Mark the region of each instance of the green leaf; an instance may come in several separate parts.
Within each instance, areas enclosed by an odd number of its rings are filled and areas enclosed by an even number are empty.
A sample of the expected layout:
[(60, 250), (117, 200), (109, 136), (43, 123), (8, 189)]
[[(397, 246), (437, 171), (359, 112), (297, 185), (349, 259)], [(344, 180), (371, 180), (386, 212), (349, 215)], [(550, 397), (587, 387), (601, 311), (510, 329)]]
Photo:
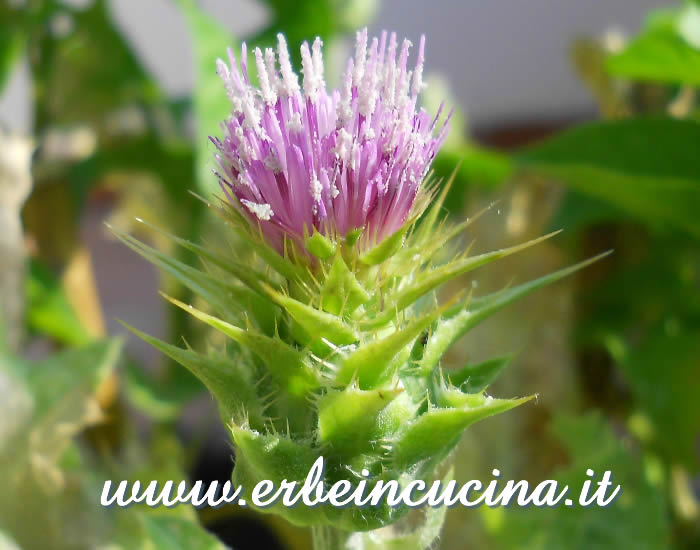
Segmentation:
[(374, 438), (375, 431), (379, 422), (379, 413), (393, 401), (403, 390), (397, 389), (384, 389), (364, 391), (353, 387), (348, 387), (341, 391), (331, 390), (325, 395), (319, 399), (318, 416), (319, 438), (321, 442), (329, 444), (335, 451), (351, 456), (367, 450), (371, 447), (370, 440)]
[(280, 339), (267, 336), (251, 329), (245, 330), (201, 311), (193, 307), (166, 296), (170, 302), (188, 312), (193, 316), (226, 335), (235, 342), (255, 353), (265, 364), (270, 371), (279, 376), (287, 382), (290, 393), (300, 396), (319, 386), (318, 373), (306, 362), (306, 354), (292, 347)]
[[(262, 480), (271, 480), (278, 488), (283, 480), (304, 482), (319, 453), (309, 445), (293, 440), (288, 437), (273, 433), (263, 434), (235, 424), (230, 426), (236, 448), (236, 461), (233, 473), (233, 484), (242, 486), (246, 494), (250, 495), (254, 487)], [(280, 503), (261, 511), (278, 513), (297, 525), (307, 525), (319, 522), (319, 515), (323, 511), (300, 505), (292, 508), (284, 507)]]
[[(241, 426), (232, 425), (231, 429), (236, 447), (236, 462), (233, 474), (234, 485), (241, 485), (248, 495), (261, 480), (271, 480), (277, 488), (285, 480), (303, 483), (317, 458), (321, 455), (321, 449), (313, 445), (310, 440), (298, 440), (275, 433), (260, 433)], [(280, 501), (275, 504), (259, 511), (267, 513), (276, 513), (297, 525), (304, 526), (329, 524), (337, 528), (353, 531), (374, 529), (391, 523), (406, 513), (407, 508), (393, 508), (384, 504), (377, 507), (368, 507), (360, 508), (353, 506), (338, 508), (326, 504), (311, 508), (301, 504), (291, 507), (284, 507)], [(325, 472), (324, 483), (327, 488), (340, 479), (346, 479), (355, 484), (362, 479), (351, 469), (344, 466), (337, 467), (329, 461)], [(388, 474), (371, 478), (368, 488), (368, 492), (378, 479), (382, 479), (386, 484)]]
[[(248, 287), (242, 286), (233, 280), (215, 276), (201, 271), (158, 250), (145, 244), (125, 233), (112, 229), (116, 236), (130, 248), (206, 300), (216, 312), (229, 322), (247, 322), (247, 312), (264, 331), (270, 333), (274, 331), (275, 313), (269, 301), (262, 298), (263, 288), (260, 281), (255, 280), (254, 272), (232, 262), (220, 262), (230, 270), (226, 276), (232, 275)], [(194, 244), (191, 249), (197, 250)], [(210, 253), (208, 257), (214, 257)]]
[(410, 352), (410, 344), (428, 328), (442, 312), (440, 308), (429, 314), (411, 321), (404, 327), (397, 328), (387, 336), (366, 342), (344, 358), (336, 375), (336, 381), (341, 384), (348, 384), (352, 379), (356, 379), (360, 387), (364, 389), (373, 388), (393, 375), (393, 369), (403, 363)]
[(359, 259), (364, 265), (372, 266), (380, 264), (395, 254), (402, 246), (406, 233), (412, 225), (412, 220), (409, 220), (405, 225), (393, 234), (374, 246), (362, 255)]
[(519, 252), (544, 241), (558, 234), (560, 230), (551, 233), (512, 247), (498, 250), (478, 255), (455, 260), (445, 265), (431, 269), (417, 276), (415, 281), (398, 291), (386, 307), (383, 314), (374, 319), (369, 320), (366, 325), (371, 327), (384, 325), (399, 312), (414, 304), (419, 299), (449, 281), (489, 263)]
[(217, 179), (211, 172), (213, 164), (209, 147), (209, 135), (216, 130), (231, 112), (231, 106), (223, 85), (216, 71), (216, 58), (225, 58), (228, 47), (237, 48), (237, 42), (234, 37), (201, 9), (195, 0), (178, 0), (177, 2), (188, 25), (195, 52), (195, 75), (194, 108), (196, 120), (196, 164), (195, 173), (197, 183), (200, 189), (209, 195), (219, 189)]
[(309, 341), (301, 343), (320, 342), (324, 339), (336, 346), (351, 344), (358, 340), (358, 336), (355, 331), (338, 316), (319, 310), (272, 289), (268, 289), (268, 293), (276, 303), (288, 313), (301, 327), (305, 332)]
[(425, 461), (434, 461), (435, 457), (442, 458), (456, 445), (465, 429), (470, 425), (487, 417), (507, 411), (531, 399), (531, 397), (516, 399), (496, 399), (483, 395), (471, 395), (471, 403), (461, 408), (430, 408), (422, 415), (406, 427), (404, 432), (398, 435), (395, 444), (392, 458), (394, 466), (401, 470), (409, 469)]
[(297, 282), (306, 280), (306, 271), (292, 261), (289, 257), (290, 252), (297, 252), (290, 240), (285, 240), (285, 257), (281, 255), (267, 243), (259, 226), (257, 232), (252, 229), (248, 221), (227, 201), (222, 201), (215, 207), (217, 212), (230, 222), (237, 234), (266, 264), (289, 281)]
[[(638, 80), (685, 84), (695, 86), (700, 85), (700, 49), (685, 37), (693, 30), (688, 28), (688, 18), (699, 8), (689, 5), (681, 15), (658, 17), (619, 53), (610, 56), (607, 61), (607, 68), (612, 74)], [(688, 37), (692, 40), (692, 35)]]
[(349, 231), (344, 237), (346, 245), (351, 248), (356, 244), (362, 235), (364, 229), (360, 227)]
[(440, 321), (427, 342), (423, 356), (419, 362), (420, 371), (426, 374), (430, 373), (450, 347), (462, 336), (468, 331), (501, 309), (527, 294), (565, 277), (609, 255), (610, 251), (579, 263), (509, 289), (471, 300), (466, 309), (463, 304), (450, 309)]
[[(257, 426), (262, 425), (260, 401), (255, 391), (255, 385), (241, 363), (233, 363), (230, 358), (223, 356), (206, 356), (189, 349), (183, 349), (169, 344), (125, 324), (130, 331), (190, 371), (202, 382), (216, 399), (222, 409), (224, 419), (238, 418), (243, 414), (248, 414), (252, 423)], [(156, 417), (169, 418), (174, 413), (179, 412), (184, 402), (192, 397), (192, 391), (185, 392), (180, 396), (173, 395), (173, 389), (169, 388), (159, 391), (152, 387), (155, 381), (141, 382), (133, 387), (129, 387), (143, 378), (143, 374), (136, 380), (132, 380), (127, 389), (144, 407)]]
[(154, 229), (183, 248), (199, 256), (202, 260), (207, 261), (218, 267), (228, 274), (229, 273), (233, 275), (251, 289), (263, 296), (266, 294), (261, 283), (264, 283), (270, 286), (274, 286), (271, 280), (263, 273), (248, 265), (241, 264), (232, 260), (224, 254), (176, 236), (157, 228), (141, 220), (148, 227)]
[(323, 235), (314, 228), (313, 235), (305, 239), (305, 246), (313, 255), (322, 260), (329, 259), (335, 253), (336, 247), (335, 243)]
[(59, 281), (46, 267), (33, 258), (29, 263), (29, 273), (25, 280), (26, 304), (26, 321), (30, 329), (44, 335), (51, 337), (59, 342), (73, 346), (84, 345), (92, 339), (87, 330), (81, 323), (69, 302)]
[(357, 280), (354, 274), (347, 266), (341, 255), (339, 253), (335, 258), (321, 289), (320, 294), (323, 309), (328, 312), (335, 315), (350, 315), (355, 309), (369, 300), (370, 296), (363, 286)]
[(700, 141), (700, 125), (693, 121), (654, 117), (640, 118), (585, 124), (564, 132), (542, 143), (522, 151), (515, 157), (522, 168), (552, 177), (580, 192), (606, 201), (647, 223), (680, 228), (696, 237), (700, 236), (700, 218), (696, 215), (700, 207), (700, 157), (697, 153), (697, 145)]
[(512, 354), (507, 356), (494, 358), (475, 364), (469, 364), (459, 369), (445, 371), (444, 375), (448, 378), (450, 382), (464, 392), (469, 394), (478, 393), (487, 388), (499, 376), (501, 372), (513, 359)]

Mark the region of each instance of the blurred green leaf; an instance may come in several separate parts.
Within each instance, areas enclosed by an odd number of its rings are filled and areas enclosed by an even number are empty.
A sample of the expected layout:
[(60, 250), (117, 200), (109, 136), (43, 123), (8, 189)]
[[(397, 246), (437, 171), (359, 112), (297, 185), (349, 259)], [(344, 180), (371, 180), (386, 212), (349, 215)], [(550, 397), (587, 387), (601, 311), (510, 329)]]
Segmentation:
[(327, 43), (333, 36), (344, 30), (353, 30), (359, 26), (356, 21), (349, 27), (343, 23), (343, 13), (350, 15), (349, 20), (353, 20), (352, 11), (348, 8), (350, 4), (362, 4), (364, 0), (300, 0), (293, 2), (286, 0), (267, 0), (266, 4), (270, 7), (272, 14), (272, 21), (270, 25), (254, 38), (256, 42), (269, 47), (277, 43), (276, 35), (281, 32), (285, 35), (288, 45), (293, 64), (299, 67), (301, 62), (299, 48), (303, 41), (311, 41), (318, 36)]
[(492, 523), (493, 535), (503, 549), (550, 550), (554, 549), (581, 550), (616, 550), (622, 548), (660, 550), (670, 547), (670, 533), (663, 494), (646, 479), (643, 464), (639, 457), (615, 436), (599, 413), (574, 418), (562, 417), (554, 418), (552, 432), (565, 446), (569, 456), (569, 466), (553, 476), (558, 482), (569, 486), (569, 497), (575, 501), (584, 481), (588, 479), (586, 469), (593, 469), (598, 481), (606, 470), (611, 470), (613, 486), (620, 484), (622, 489), (617, 499), (606, 507), (591, 506), (584, 508), (576, 503), (571, 507), (542, 508), (484, 509), (483, 514), (501, 515), (498, 521)]
[(19, 58), (24, 51), (26, 41), (26, 37), (24, 33), (21, 29), (15, 30), (4, 27), (0, 29), (0, 93), (2, 92)]
[(290, 44), (300, 44), (302, 40), (310, 40), (318, 36), (326, 38), (335, 33), (347, 31), (353, 31), (370, 23), (378, 8), (379, 0), (302, 0), (294, 2), (289, 2), (285, 0), (266, 0), (266, 4), (271, 8), (273, 17), (275, 22), (270, 32), (284, 31)]
[[(102, 180), (110, 174), (119, 173), (146, 173), (157, 177), (170, 198), (178, 205), (187, 210), (193, 204), (200, 203), (187, 192), (193, 188), (191, 173), (194, 162), (192, 150), (187, 144), (177, 140), (164, 140), (152, 133), (142, 136), (126, 139), (113, 140), (108, 144), (104, 144), (91, 156), (73, 165), (69, 171), (70, 185), (76, 198), (83, 197), (94, 183)], [(126, 183), (125, 189), (128, 193), (132, 181), (125, 177)], [(174, 223), (179, 222), (179, 217), (170, 220)], [(155, 209), (155, 204), (151, 201), (151, 207)], [(135, 190), (133, 196), (139, 191)]]
[(25, 427), (33, 412), (34, 406), (34, 400), (27, 386), (22, 379), (22, 373), (25, 369), (23, 361), (18, 358), (0, 353), (0, 416), (3, 420), (0, 424), (0, 457), (5, 453), (7, 448), (20, 433), (21, 429)]
[(103, 341), (81, 349), (64, 352), (32, 364), (0, 355), (0, 474), (6, 482), (0, 495), (0, 550), (5, 548), (3, 535), (12, 536), (25, 550), (45, 548), (48, 540), (52, 549), (67, 550), (94, 548), (110, 548), (116, 550), (176, 548), (223, 549), (221, 545), (198, 524), (196, 511), (190, 506), (151, 509), (144, 505), (133, 508), (103, 507), (98, 500), (104, 481), (110, 479), (138, 480), (144, 485), (153, 480), (164, 481), (184, 479), (184, 451), (170, 428), (160, 431), (156, 428), (148, 446), (143, 446), (133, 438), (126, 440), (117, 461), (112, 457), (101, 461), (102, 453), (86, 452), (76, 438), (86, 423), (97, 420), (93, 394), (97, 384), (111, 371), (119, 350), (119, 342)]
[(692, 470), (698, 470), (697, 443), (700, 433), (700, 378), (698, 369), (700, 365), (700, 352), (697, 347), (700, 342), (700, 326), (687, 327), (672, 319), (668, 319), (651, 331), (643, 343), (634, 349), (621, 361), (620, 365), (636, 399), (637, 406), (648, 415), (654, 425), (653, 443), (662, 450), (663, 454), (674, 461), (679, 460)]
[(444, 203), (444, 207), (448, 212), (457, 213), (462, 211), (466, 198), (467, 189), (472, 185), (478, 185), (491, 188), (504, 183), (510, 178), (514, 170), (513, 162), (507, 155), (468, 143), (464, 143), (456, 147), (444, 149), (437, 155), (432, 164), (432, 168), (437, 178), (447, 181), (456, 169), (455, 176)]
[(5, 1), (0, 4), (0, 20), (2, 24), (0, 28), (0, 94), (3, 90), (8, 78), (20, 56), (25, 53), (30, 31), (42, 21), (46, 21), (53, 12), (56, 7), (54, 2), (33, 3), (28, 7)]
[[(651, 19), (646, 28), (619, 53), (610, 56), (607, 60), (607, 69), (613, 74), (639, 80), (643, 80), (696, 85), (700, 85), (700, 50), (684, 38), (682, 30), (685, 13), (660, 13)], [(697, 10), (697, 7), (689, 6), (686, 10)]]
[(585, 316), (577, 330), (582, 343), (604, 343), (612, 335), (639, 341), (639, 334), (645, 334), (652, 328), (668, 320), (688, 326), (700, 327), (700, 296), (697, 291), (700, 275), (700, 261), (696, 241), (690, 237), (676, 234), (660, 237), (649, 238), (638, 225), (633, 225), (620, 230), (620, 240), (634, 247), (633, 236), (644, 240), (633, 253), (631, 258), (618, 258), (622, 263), (602, 281), (580, 295), (585, 307)]
[(36, 404), (34, 423), (45, 420), (53, 425), (59, 423), (57, 410), (64, 408), (71, 411), (80, 409), (80, 402), (92, 398), (100, 383), (105, 380), (116, 364), (120, 354), (121, 340), (100, 340), (83, 347), (63, 351), (29, 367), (24, 374), (26, 382), (30, 388)]
[[(98, 385), (104, 381), (119, 357), (120, 341), (104, 340), (82, 348), (65, 351), (38, 362), (28, 362), (0, 357), (0, 387), (3, 397), (0, 401), (3, 431), (8, 429), (7, 415), (11, 415), (13, 422), (0, 451), (0, 472), (5, 482), (0, 497), (0, 517), (3, 525), (23, 548), (44, 548), (48, 539), (52, 548), (75, 548), (76, 531), (88, 548), (103, 509), (91, 502), (76, 503), (80, 490), (80, 481), (75, 477), (77, 472), (86, 480), (80, 453), (75, 445), (75, 438), (86, 427), (94, 424), (103, 418), (95, 396)], [(73, 522), (71, 531), (67, 526), (67, 517)], [(42, 527), (36, 530), (37, 520)]]
[(197, 396), (201, 394), (203, 389), (200, 383), (187, 379), (175, 379), (164, 385), (163, 381), (147, 373), (142, 366), (129, 362), (125, 367), (123, 382), (125, 386), (125, 391), (130, 403), (151, 418), (162, 422), (175, 420), (180, 414), (184, 406)]
[(565, 194), (555, 213), (549, 223), (548, 231), (566, 228), (566, 235), (571, 235), (595, 225), (607, 222), (618, 222), (631, 217), (615, 205), (598, 198), (580, 192), (570, 188)]
[(700, 238), (700, 218), (697, 214), (700, 209), (700, 157), (697, 153), (697, 145), (700, 141), (700, 124), (691, 121), (652, 117), (583, 124), (516, 154), (516, 160), (521, 168), (543, 174), (559, 180), (580, 192), (604, 200), (653, 225), (674, 226)]
[(218, 180), (211, 172), (212, 164), (212, 155), (209, 145), (209, 134), (216, 133), (220, 124), (230, 114), (231, 106), (223, 85), (216, 71), (216, 58), (226, 59), (227, 48), (232, 47), (235, 51), (238, 43), (234, 37), (200, 9), (194, 0), (177, 0), (187, 22), (194, 47), (195, 57), (195, 75), (194, 108), (196, 120), (195, 172), (197, 184), (202, 191), (213, 192), (218, 190)]
[(36, 332), (49, 337), (59, 342), (73, 346), (84, 344), (92, 339), (89, 333), (81, 323), (69, 302), (59, 281), (49, 269), (36, 260), (31, 260), (29, 264), (29, 272), (25, 281), (26, 303), (26, 321), (30, 329)]
[(225, 550), (226, 548), (215, 536), (209, 533), (200, 525), (194, 522), (181, 518), (162, 515), (141, 514), (141, 519), (151, 543), (155, 549), (181, 550)]
[(30, 34), (32, 70), (34, 81), (36, 126), (41, 130), (48, 124), (64, 124), (102, 121), (106, 114), (113, 112), (119, 107), (130, 104), (149, 104), (162, 100), (162, 95), (158, 86), (151, 78), (112, 22), (107, 2), (103, 0), (95, 0), (85, 9), (75, 9), (63, 4), (55, 6), (51, 18), (61, 17), (67, 32), (56, 32), (57, 24), (47, 24), (47, 18), (38, 19)]
[(457, 171), (457, 179), (465, 182), (493, 186), (503, 183), (510, 177), (513, 171), (513, 163), (507, 155), (470, 144), (466, 144), (460, 147), (446, 150), (438, 154), (434, 162), (433, 167), (438, 174), (442, 176), (449, 175), (456, 166), (461, 162)]

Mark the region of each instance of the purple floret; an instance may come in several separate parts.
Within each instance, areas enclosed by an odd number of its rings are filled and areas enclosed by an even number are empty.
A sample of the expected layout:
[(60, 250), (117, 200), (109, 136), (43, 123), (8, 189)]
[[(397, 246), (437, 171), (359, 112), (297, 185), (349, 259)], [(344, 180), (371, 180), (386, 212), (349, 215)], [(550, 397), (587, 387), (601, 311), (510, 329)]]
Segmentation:
[(355, 57), (349, 60), (341, 89), (328, 92), (326, 88), (320, 39), (301, 45), (303, 85), (292, 68), (284, 35), (278, 35), (277, 56), (271, 48), (254, 51), (260, 87), (252, 87), (248, 74), (246, 46), (242, 48), (242, 63), (239, 71), (233, 52), (228, 50), (230, 66), (218, 59), (217, 68), (233, 106), (231, 117), (222, 124), (224, 139), (211, 138), (217, 149), (218, 176), (222, 187), (233, 204), (254, 224), (259, 224), (271, 245), (281, 252), (285, 236), (303, 248), (303, 238), (315, 229), (334, 238), (363, 227), (365, 244), (374, 244), (391, 235), (402, 226), (410, 212), (431, 163), (447, 133), (449, 117), (438, 127), (439, 114), (433, 119), (416, 104), (423, 82), (424, 36), (421, 40), (415, 71), (407, 71), (408, 53), (411, 43), (405, 39), (399, 51), (395, 33), (383, 33), (368, 44), (367, 29), (357, 33)]

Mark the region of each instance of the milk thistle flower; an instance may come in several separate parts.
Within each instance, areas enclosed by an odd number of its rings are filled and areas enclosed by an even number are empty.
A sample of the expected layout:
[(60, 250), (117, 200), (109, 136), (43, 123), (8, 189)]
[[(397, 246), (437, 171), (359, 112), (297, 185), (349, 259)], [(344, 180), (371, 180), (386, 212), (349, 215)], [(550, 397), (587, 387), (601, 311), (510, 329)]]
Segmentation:
[[(238, 237), (234, 255), (170, 236), (175, 243), (198, 255), (207, 268), (189, 266), (121, 233), (121, 240), (186, 285), (209, 305), (210, 313), (172, 299), (174, 303), (228, 338), (230, 345), (223, 350), (200, 353), (190, 348), (180, 348), (132, 330), (199, 377), (216, 399), (235, 444), (234, 482), (249, 491), (262, 480), (303, 482), (316, 459), (324, 456), (327, 487), (346, 479), (354, 488), (365, 482), (369, 492), (380, 483), (426, 480), (455, 447), (463, 431), (476, 421), (509, 410), (530, 398), (494, 399), (485, 392), (507, 362), (506, 357), (447, 370), (442, 356), (466, 332), (509, 303), (584, 266), (593, 259), (494, 294), (476, 297), (460, 294), (441, 305), (436, 293), (444, 284), (483, 265), (541, 242), (551, 234), (511, 248), (471, 256), (454, 243), (476, 217), (453, 226), (440, 216), (448, 185), (439, 192), (424, 180), (449, 126), (416, 106), (423, 82), (424, 39), (420, 43), (415, 69), (408, 70), (409, 42), (384, 33), (370, 42), (366, 30), (358, 32), (354, 57), (348, 62), (341, 90), (326, 91), (320, 39), (301, 46), (302, 85), (292, 68), (284, 36), (279, 36), (278, 52), (255, 50), (259, 86), (252, 86), (243, 45), (240, 69), (229, 50), (230, 66), (219, 60), (216, 65), (232, 105), (232, 114), (222, 125), (224, 137), (211, 139), (216, 147), (217, 174), (225, 196), (211, 206)], [(409, 510), (379, 501), (376, 506), (271, 506), (262, 510), (312, 528), (315, 549), (374, 548), (400, 544), (402, 548), (421, 550), (436, 539), (444, 509), (429, 511), (425, 526), (408, 535), (395, 527), (377, 532), (372, 530), (397, 524)]]
[(441, 125), (416, 103), (424, 84), (422, 80), (425, 38), (421, 38), (415, 69), (408, 69), (410, 42), (405, 39), (399, 48), (395, 33), (384, 32), (369, 43), (366, 29), (357, 33), (355, 55), (348, 62), (341, 89), (328, 91), (325, 83), (321, 40), (317, 37), (310, 48), (306, 42), (301, 47), (302, 85), (292, 68), (285, 38), (279, 33), (276, 55), (272, 48), (254, 50), (259, 88), (253, 87), (249, 78), (246, 47), (242, 46), (240, 71), (233, 50), (228, 51), (230, 66), (218, 59), (217, 68), (233, 106), (231, 117), (223, 123), (224, 139), (210, 138), (217, 149), (216, 159), (220, 168), (219, 181), (234, 205), (260, 225), (267, 238), (280, 251), (286, 236), (301, 246), (305, 236), (316, 230), (324, 235), (345, 236), (353, 230), (362, 229), (367, 243), (378, 243), (401, 228), (410, 212), (433, 159), (447, 133), (449, 116)]

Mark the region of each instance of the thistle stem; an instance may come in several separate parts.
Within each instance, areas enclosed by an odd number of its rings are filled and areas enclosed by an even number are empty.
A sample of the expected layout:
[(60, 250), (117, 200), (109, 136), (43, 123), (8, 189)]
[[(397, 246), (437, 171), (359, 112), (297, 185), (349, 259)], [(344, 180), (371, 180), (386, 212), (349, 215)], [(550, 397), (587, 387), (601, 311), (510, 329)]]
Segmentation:
[(346, 545), (348, 539), (352, 533), (338, 529), (332, 526), (325, 525), (323, 526), (311, 526), (312, 536), (312, 540), (313, 550), (346, 550), (347, 546)]

